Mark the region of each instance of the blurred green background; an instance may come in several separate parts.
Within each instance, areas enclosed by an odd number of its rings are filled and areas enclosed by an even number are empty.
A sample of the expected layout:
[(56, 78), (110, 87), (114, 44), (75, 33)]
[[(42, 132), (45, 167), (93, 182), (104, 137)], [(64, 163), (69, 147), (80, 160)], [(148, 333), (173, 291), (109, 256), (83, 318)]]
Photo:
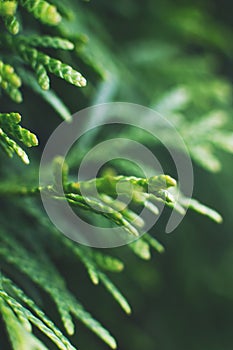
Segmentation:
[[(87, 33), (83, 39), (89, 42), (88, 48), (77, 45), (76, 65), (80, 67), (88, 80), (88, 87), (81, 91), (53, 77), (53, 86), (69, 107), (72, 113), (90, 105), (101, 102), (124, 101), (145, 105), (161, 112), (175, 124), (188, 146), (193, 160), (195, 180), (194, 197), (223, 214), (224, 221), (220, 226), (195, 213), (188, 212), (180, 226), (170, 235), (164, 233), (163, 223), (154, 227), (151, 233), (163, 243), (166, 249), (164, 255), (154, 254), (150, 261), (142, 261), (125, 248), (114, 249), (112, 253), (122, 257), (126, 264), (125, 272), (111, 277), (124, 292), (133, 307), (133, 314), (129, 317), (122, 313), (109, 295), (100, 287), (96, 288), (91, 285), (84, 270), (69, 257), (57, 256), (56, 264), (67, 278), (70, 287), (88, 308), (108, 327), (118, 340), (119, 350), (186, 350), (231, 350), (233, 342), (233, 231), (232, 208), (233, 187), (232, 182), (233, 163), (232, 159), (233, 143), (229, 133), (232, 129), (232, 57), (233, 53), (232, 26), (233, 1), (187, 1), (177, 0), (143, 1), (121, 0), (114, 2), (102, 0), (88, 2), (68, 1), (76, 20), (70, 26), (65, 24), (60, 31), (69, 35), (71, 39), (81, 32)], [(16, 108), (24, 115), (24, 123), (38, 134), (41, 148), (29, 151), (35, 165), (44, 144), (50, 133), (60, 122), (56, 113), (41, 100), (40, 108), (35, 109), (36, 97), (28, 88), (24, 87), (24, 104)], [(72, 339), (80, 349), (105, 350), (106, 346), (79, 323), (77, 333)], [(220, 113), (217, 126), (207, 122), (206, 116)], [(9, 110), (10, 101), (6, 100), (1, 106), (2, 110)], [(30, 18), (25, 16), (25, 28), (31, 25)], [(166, 172), (172, 174), (172, 168), (166, 162)], [(73, 59), (65, 52), (62, 57), (67, 61)], [(86, 65), (79, 59), (80, 55), (86, 59)], [(226, 134), (227, 144), (218, 140), (222, 140)], [(17, 168), (12, 163), (11, 172)]]
[[(179, 227), (170, 235), (164, 234), (162, 228), (157, 225), (152, 232), (166, 246), (166, 252), (161, 256), (155, 254), (150, 262), (141, 261), (123, 247), (115, 250), (126, 262), (126, 272), (114, 278), (125, 292), (133, 307), (133, 315), (129, 318), (122, 314), (103, 291), (86, 288), (85, 282), (82, 288), (83, 298), (87, 292), (97, 315), (101, 307), (102, 318), (117, 337), (120, 349), (173, 350), (183, 349), (218, 350), (231, 350), (233, 342), (233, 244), (232, 198), (233, 194), (232, 176), (233, 166), (232, 155), (216, 150), (215, 154), (223, 166), (217, 170), (214, 165), (208, 167), (208, 158), (194, 159), (195, 186), (194, 196), (218, 210), (224, 217), (224, 223), (218, 226), (205, 218), (189, 212)], [(95, 87), (97, 98), (103, 101), (128, 101), (149, 106), (156, 107), (164, 96), (168, 96), (167, 103), (168, 117), (173, 121), (173, 105), (179, 102), (179, 97), (169, 98), (168, 94), (181, 88), (190, 93), (190, 100), (179, 111), (188, 122), (187, 128), (192, 132), (192, 124), (216, 110), (221, 110), (228, 115), (228, 123), (226, 129), (232, 130), (232, 56), (233, 52), (232, 29), (232, 1), (202, 1), (119, 1), (114, 3), (103, 0), (89, 3), (85, 7), (91, 10), (103, 29), (103, 37), (111, 54), (114, 71), (112, 81), (105, 90), (99, 90)], [(80, 330), (79, 342), (80, 348), (105, 349), (101, 343), (97, 346), (91, 335), (84, 336)], [(212, 132), (211, 127), (207, 126), (203, 137)], [(97, 37), (102, 34), (98, 32), (92, 34)]]

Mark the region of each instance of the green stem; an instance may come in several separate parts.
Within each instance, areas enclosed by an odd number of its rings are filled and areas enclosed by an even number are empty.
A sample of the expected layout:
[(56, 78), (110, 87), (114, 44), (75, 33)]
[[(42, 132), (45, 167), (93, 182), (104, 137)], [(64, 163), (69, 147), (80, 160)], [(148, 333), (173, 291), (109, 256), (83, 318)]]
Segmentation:
[(0, 187), (0, 196), (9, 196), (13, 195), (18, 196), (33, 196), (38, 194), (42, 192), (54, 192), (54, 190), (53, 186), (49, 185), (49, 186), (40, 187), (32, 186), (34, 187), (20, 186), (16, 186), (1, 184)]

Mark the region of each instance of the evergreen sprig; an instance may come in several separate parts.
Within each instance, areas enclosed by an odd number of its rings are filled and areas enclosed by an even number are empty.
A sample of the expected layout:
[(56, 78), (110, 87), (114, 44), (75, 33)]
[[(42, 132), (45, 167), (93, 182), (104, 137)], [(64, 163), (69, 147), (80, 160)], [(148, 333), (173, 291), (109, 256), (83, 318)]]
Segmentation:
[(2, 35), (0, 38), (0, 45), (6, 45), (12, 50), (18, 54), (24, 61), (32, 67), (36, 74), (37, 78), (39, 84), (43, 90), (49, 90), (49, 78), (47, 72), (53, 73), (55, 75), (78, 87), (84, 87), (86, 84), (86, 79), (76, 70), (69, 65), (64, 63), (57, 59), (53, 58), (46, 54), (32, 47), (35, 46), (40, 46), (56, 48), (61, 48), (65, 50), (69, 50), (73, 49), (73, 45), (70, 41), (57, 37), (45, 36), (45, 40), (42, 46), (43, 38), (35, 35), (30, 37), (20, 36), (14, 37), (7, 35)]
[(21, 85), (21, 80), (19, 76), (15, 73), (14, 69), (11, 65), (7, 64), (6, 64), (0, 60), (0, 85), (3, 90), (10, 96), (10, 98), (16, 102), (21, 102), (22, 100), (22, 96), (20, 90), (19, 92), (19, 88)]
[[(116, 347), (116, 343), (114, 339), (104, 327), (91, 316), (66, 288), (65, 283), (53, 264), (49, 260), (47, 256), (41, 252), (40, 253), (41, 258), (39, 258), (34, 254), (30, 253), (13, 238), (5, 236), (6, 237), (1, 236), (2, 244), (0, 248), (0, 255), (9, 263), (13, 265), (25, 274), (49, 294), (54, 301), (57, 307), (67, 333), (71, 335), (74, 333), (74, 324), (72, 320), (71, 313), (107, 343), (110, 347), (114, 348)], [(13, 254), (8, 254), (12, 250)]]
[(35, 18), (46, 24), (51, 25), (55, 25), (59, 24), (62, 18), (58, 11), (56, 7), (48, 2), (43, 0), (19, 0), (19, 4), (23, 7), (30, 13), (32, 13)]
[(20, 26), (18, 19), (17, 20), (16, 16), (7, 16), (3, 18), (5, 26), (10, 33), (14, 35), (18, 33), (19, 32)]
[[(50, 72), (72, 84), (79, 87), (82, 87), (86, 85), (86, 79), (77, 71), (70, 66), (64, 63), (57, 59), (52, 58), (49, 56), (35, 49), (30, 48), (29, 46), (20, 45), (18, 48), (18, 51), (20, 55), (26, 62), (30, 64), (35, 71), (38, 77), (38, 81), (40, 86), (44, 89), (48, 89), (47, 82), (47, 73), (44, 77), (47, 69)], [(39, 67), (43, 67), (43, 72), (41, 73)], [(44, 80), (46, 80), (45, 85)]]
[(44, 0), (15, 0), (5, 1), (5, 0), (0, 2), (0, 16), (2, 17), (6, 27), (10, 33), (14, 35), (19, 32), (20, 26), (16, 16), (18, 5), (19, 5), (26, 9), (30, 13), (37, 19), (43, 23), (49, 25), (54, 26), (58, 25), (61, 21), (62, 17), (57, 8), (57, 7), (48, 2)]
[(58, 49), (67, 50), (73, 50), (74, 48), (74, 44), (70, 41), (66, 39), (60, 37), (56, 37), (45, 35), (41, 36), (37, 35), (31, 35), (23, 36), (25, 35), (21, 35), (14, 39), (14, 40), (18, 45), (22, 44), (27, 45), (34, 47), (41, 47)]
[(7, 29), (10, 33), (14, 35), (18, 33), (19, 29), (19, 23), (15, 15), (17, 8), (17, 3), (18, 2), (10, 0), (12, 1), (0, 1), (0, 15), (2, 18)]
[[(81, 209), (88, 212), (101, 215), (116, 225), (123, 227), (129, 234), (139, 237), (145, 223), (141, 217), (136, 213), (125, 203), (116, 199), (119, 194), (130, 200), (131, 204), (144, 206), (155, 215), (159, 215), (159, 210), (154, 203), (162, 203), (174, 209), (179, 213), (184, 214), (187, 207), (208, 216), (218, 223), (222, 221), (221, 216), (213, 210), (195, 201), (190, 202), (188, 198), (181, 194), (177, 186), (176, 180), (167, 175), (158, 175), (148, 178), (141, 178), (133, 176), (128, 177), (123, 175), (115, 176), (109, 175), (85, 181), (75, 182), (69, 182), (68, 174), (69, 170), (68, 166), (62, 157), (57, 156), (54, 160), (54, 183), (44, 186), (34, 187), (20, 186), (20, 187), (3, 184), (0, 188), (0, 195), (13, 195), (34, 196), (43, 193), (58, 201), (66, 201), (75, 208)], [(63, 189), (61, 189), (59, 182), (60, 174), (62, 174)]]
[[(19, 242), (19, 237), (14, 238), (14, 230), (9, 237), (3, 230), (0, 239), (1, 243), (0, 254), (5, 261), (19, 270), (48, 293), (55, 302), (68, 335), (74, 333), (74, 326), (71, 314), (76, 317), (101, 338), (112, 348), (117, 347), (114, 339), (82, 306), (67, 289), (64, 281), (55, 267), (49, 259), (45, 251), (41, 250), (40, 245), (32, 246), (32, 237), (27, 234), (24, 238), (32, 249), (31, 254), (24, 248), (24, 244)], [(37, 194), (41, 191), (46, 191), (56, 199), (61, 195), (58, 189), (58, 172), (62, 170), (64, 191), (75, 191), (74, 196), (78, 202), (81, 198), (82, 207), (93, 212), (97, 212), (96, 208), (88, 207), (88, 197), (82, 197), (80, 190), (84, 186), (86, 191), (91, 194), (95, 183), (100, 193), (105, 190), (108, 199), (108, 207), (103, 208), (109, 210), (109, 203), (110, 197), (113, 203), (116, 192), (116, 186), (121, 180), (122, 184), (121, 191), (126, 194), (130, 195), (147, 191), (150, 186), (152, 191), (157, 194), (169, 187), (177, 191), (176, 182), (171, 178), (165, 175), (153, 177), (148, 179), (121, 176), (100, 178), (79, 183), (69, 182), (67, 165), (63, 163), (62, 158), (55, 159), (54, 169), (55, 184), (42, 188), (15, 188), (2, 185), (0, 191), (2, 195), (11, 194), (28, 196)], [(74, 256), (84, 265), (94, 285), (103, 284), (107, 290), (119, 304), (126, 313), (130, 313), (131, 309), (127, 300), (109, 278), (103, 270), (120, 272), (123, 267), (123, 263), (117, 259), (86, 247), (79, 246), (62, 235), (55, 227), (51, 226), (48, 218), (44, 217), (39, 209), (29, 201), (26, 205), (20, 200), (20, 209), (38, 221), (41, 232), (47, 233), (54, 242), (58, 242)], [(65, 349), (64, 343), (68, 349), (73, 349), (72, 346), (59, 330), (37, 306), (34, 301), (8, 279), (4, 277), (4, 283), (9, 290), (7, 296), (5, 289), (0, 293), (0, 297), (17, 315), (16, 321), (26, 327), (27, 333), (31, 323), (37, 327), (61, 349)], [(141, 238), (128, 246), (131, 250), (142, 259), (147, 260), (151, 258), (150, 247), (161, 253), (165, 248), (152, 236), (146, 234)], [(184, 208), (188, 205), (199, 212), (209, 216), (214, 220), (219, 221), (220, 215), (193, 200), (191, 204), (183, 195), (180, 201)], [(127, 232), (130, 222), (129, 215), (121, 214), (125, 221), (116, 222), (113, 216), (113, 222), (125, 226)], [(15, 295), (31, 309), (29, 310), (13, 299)], [(164, 196), (156, 197), (158, 201), (164, 200)], [(136, 216), (131, 210), (130, 215), (132, 221), (132, 213)], [(128, 208), (124, 208), (124, 213), (128, 211)], [(126, 183), (132, 185), (127, 188)], [(9, 296), (13, 291), (13, 295)]]
[[(26, 345), (28, 341), (27, 337), (37, 340), (37, 338), (33, 336), (32, 331), (32, 325), (36, 327), (57, 345), (58, 348), (62, 350), (73, 350), (75, 349), (68, 340), (61, 332), (59, 329), (44, 313), (35, 303), (31, 298), (26, 295), (22, 289), (21, 289), (8, 278), (3, 275), (2, 274), (1, 279), (0, 297), (1, 301), (5, 301), (11, 309), (15, 312), (18, 319), (18, 323), (21, 324), (21, 331), (19, 335), (20, 341), (22, 342), (26, 341)], [(11, 317), (5, 319), (7, 326), (11, 321)], [(12, 339), (13, 348), (15, 348), (15, 341)], [(9, 335), (11, 338), (11, 329), (9, 329)], [(18, 347), (15, 349), (20, 349)], [(36, 340), (35, 343), (36, 346)]]
[(16, 153), (22, 160), (25, 164), (29, 164), (29, 160), (27, 155), (23, 149), (19, 146), (17, 142), (10, 138), (12, 137), (16, 140), (22, 143), (27, 147), (32, 147), (38, 145), (38, 141), (36, 135), (32, 133), (28, 130), (20, 126), (21, 117), (19, 113), (0, 113), (0, 145), (7, 155), (11, 157)]

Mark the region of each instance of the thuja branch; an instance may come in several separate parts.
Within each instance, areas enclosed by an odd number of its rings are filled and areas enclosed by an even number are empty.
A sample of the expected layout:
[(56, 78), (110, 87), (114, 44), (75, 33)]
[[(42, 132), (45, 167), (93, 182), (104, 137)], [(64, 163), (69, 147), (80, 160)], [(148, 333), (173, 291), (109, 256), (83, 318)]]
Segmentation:
[(20, 114), (12, 112), (13, 113), (0, 113), (0, 146), (5, 153), (11, 158), (14, 154), (17, 154), (25, 164), (29, 164), (29, 160), (27, 155), (18, 143), (18, 142), (22, 143), (25, 147), (33, 147), (38, 145), (38, 141), (36, 135), (31, 132), (27, 129), (23, 128), (20, 124), (21, 118)]
[[(104, 193), (109, 196), (115, 196), (119, 194), (124, 194), (143, 193), (149, 190), (157, 195), (162, 196), (163, 191), (172, 186), (176, 186), (176, 181), (168, 175), (160, 175), (147, 178), (139, 178), (132, 176), (129, 177), (121, 175), (119, 176), (109, 176), (92, 179), (88, 181), (72, 182), (63, 183), (64, 195), (76, 194), (81, 195), (83, 193), (91, 195), (95, 187), (99, 193)], [(53, 184), (45, 186), (16, 186), (10, 183), (11, 184), (0, 184), (0, 195), (24, 195), (29, 196), (38, 194), (42, 192), (52, 195), (62, 195), (58, 190), (57, 184)], [(118, 183), (120, 185), (117, 190)]]
[(66, 50), (71, 50), (75, 47), (71, 42), (62, 38), (46, 36), (42, 37), (33, 35), (28, 37), (21, 35), (15, 37), (5, 34), (0, 36), (0, 47), (6, 47), (21, 58), (25, 62), (31, 66), (35, 73), (39, 84), (43, 90), (49, 90), (49, 81), (48, 72), (49, 72), (57, 76), (78, 87), (82, 87), (86, 86), (86, 80), (81, 73), (69, 65), (42, 52), (34, 47), (47, 47)]
[[(41, 194), (46, 195), (57, 201), (67, 201), (72, 207), (101, 215), (113, 223), (124, 228), (129, 233), (135, 236), (140, 236), (140, 232), (143, 228), (145, 224), (143, 220), (135, 211), (131, 209), (131, 205), (144, 207), (155, 215), (159, 215), (159, 208), (157, 204), (162, 203), (176, 210), (183, 215), (188, 207), (204, 215), (208, 216), (216, 222), (221, 222), (221, 216), (214, 211), (196, 201), (189, 202), (183, 195), (172, 195), (170, 188), (175, 188), (174, 194), (179, 192), (176, 181), (171, 177), (167, 175), (160, 175), (147, 178), (140, 178), (132, 176), (128, 177), (123, 175), (117, 176), (106, 176), (93, 179), (87, 181), (73, 182), (68, 182), (68, 167), (59, 156), (54, 163), (54, 183), (44, 186), (36, 186), (32, 187), (24, 186), (17, 186), (10, 184), (2, 184), (0, 187), (0, 196), (37, 196)], [(123, 199), (119, 200), (119, 194)]]

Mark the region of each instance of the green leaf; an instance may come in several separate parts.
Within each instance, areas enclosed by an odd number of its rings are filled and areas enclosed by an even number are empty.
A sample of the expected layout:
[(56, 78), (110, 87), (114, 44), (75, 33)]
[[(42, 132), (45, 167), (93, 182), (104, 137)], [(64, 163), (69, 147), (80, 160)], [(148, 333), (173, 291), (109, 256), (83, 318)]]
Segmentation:
[(11, 304), (11, 298), (7, 294), (0, 291), (0, 310), (7, 328), (7, 330), (12, 346), (14, 350), (24, 350), (29, 347), (32, 350), (48, 350), (48, 348), (32, 334), (26, 331), (25, 329), (18, 320), (15, 315), (11, 308), (7, 304), (7, 302)]
[(145, 241), (142, 239), (138, 239), (138, 240), (130, 244), (129, 247), (134, 253), (142, 259), (145, 260), (149, 260), (151, 257), (149, 244)]
[(20, 126), (19, 123), (21, 121), (21, 117), (19, 113), (0, 113), (0, 145), (5, 152), (6, 152), (9, 157), (12, 157), (16, 153), (21, 159), (25, 164), (29, 164), (29, 160), (27, 155), (23, 149), (18, 145), (18, 143), (9, 137), (8, 134), (14, 138), (18, 141), (22, 142), (25, 146), (30, 147), (38, 145), (38, 141), (36, 135), (32, 133), (28, 130)]
[(216, 222), (218, 223), (222, 223), (223, 219), (221, 215), (217, 212), (214, 210), (210, 208), (205, 205), (201, 204), (201, 203), (194, 199), (188, 199), (182, 198), (181, 201), (182, 205), (210, 218), (211, 219)]
[(19, 0), (20, 5), (24, 7), (27, 11), (33, 14), (35, 18), (39, 19), (42, 22), (51, 25), (58, 25), (61, 20), (62, 19), (56, 7), (52, 5), (48, 2), (44, 0)]
[(165, 249), (161, 243), (156, 240), (158, 239), (156, 239), (149, 234), (144, 234), (146, 235), (143, 235), (142, 239), (144, 240), (153, 248), (158, 252), (161, 253), (163, 253)]
[(126, 313), (129, 314), (131, 313), (131, 308), (127, 300), (104, 273), (99, 273), (99, 277), (101, 281), (109, 292), (110, 292), (113, 297), (119, 304)]
[[(26, 275), (48, 293), (54, 301), (58, 309), (65, 327), (69, 334), (73, 334), (74, 330), (74, 326), (71, 318), (71, 314), (75, 315), (80, 320), (91, 330), (111, 347), (114, 349), (116, 348), (116, 343), (114, 339), (107, 330), (86, 311), (85, 311), (83, 307), (73, 296), (67, 289), (64, 281), (57, 271), (54, 265), (52, 265), (46, 256), (41, 252), (39, 256), (43, 256), (43, 261), (39, 260), (34, 254), (30, 254), (16, 241), (12, 237), (2, 236), (2, 241), (5, 242), (5, 246), (0, 246), (0, 253), (8, 263), (12, 264)], [(42, 330), (44, 329), (41, 324)], [(28, 264), (29, 260), (31, 264)]]
[(124, 268), (124, 263), (120, 260), (119, 259), (109, 255), (101, 253), (102, 252), (96, 251), (92, 251), (91, 253), (95, 261), (99, 267), (107, 271), (116, 272), (121, 272)]
[[(66, 350), (67, 349), (74, 350), (74, 348), (68, 340), (61, 332), (58, 328), (45, 314), (35, 303), (32, 299), (27, 296), (20, 288), (15, 285), (12, 281), (5, 277), (2, 277), (2, 282), (5, 288), (5, 286), (11, 292), (15, 295), (31, 309), (35, 314), (38, 319), (38, 321), (33, 316), (32, 321), (37, 327), (38, 322), (40, 327), (41, 325), (40, 319), (42, 321), (47, 328), (42, 328), (46, 330), (45, 334), (49, 335), (47, 336), (52, 340), (56, 340), (53, 342), (60, 344), (61, 349), (64, 345)], [(29, 316), (27, 319), (31, 318), (31, 314), (29, 314), (30, 318)], [(49, 329), (55, 334), (53, 335), (49, 330)], [(57, 336), (54, 339), (54, 335)], [(52, 337), (49, 336), (52, 335)]]

